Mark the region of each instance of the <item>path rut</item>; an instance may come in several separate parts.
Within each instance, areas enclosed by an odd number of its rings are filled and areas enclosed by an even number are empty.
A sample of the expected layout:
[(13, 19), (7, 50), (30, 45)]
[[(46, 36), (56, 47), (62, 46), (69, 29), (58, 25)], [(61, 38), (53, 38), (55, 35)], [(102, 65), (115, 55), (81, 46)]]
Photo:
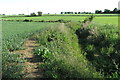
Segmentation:
[(39, 43), (38, 45), (34, 39), (29, 39), (25, 41), (23, 45), (24, 50), (20, 50), (12, 52), (14, 53), (18, 53), (22, 55), (22, 59), (23, 58), (26, 60), (24, 64), (25, 64), (24, 72), (27, 74), (23, 77), (26, 78), (42, 78), (42, 70), (41, 70), (37, 67), (41, 64), (43, 64), (43, 62), (40, 62), (38, 58), (34, 56), (33, 51), (33, 49), (39, 46)]

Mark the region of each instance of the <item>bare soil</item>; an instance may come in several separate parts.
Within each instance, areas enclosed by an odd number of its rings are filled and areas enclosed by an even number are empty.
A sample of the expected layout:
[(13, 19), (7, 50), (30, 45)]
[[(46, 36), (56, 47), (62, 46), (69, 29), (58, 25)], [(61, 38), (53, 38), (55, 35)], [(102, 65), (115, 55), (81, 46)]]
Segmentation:
[(43, 64), (43, 62), (40, 62), (38, 58), (39, 57), (36, 57), (33, 53), (34, 48), (35, 48), (39, 46), (39, 43), (38, 45), (34, 39), (29, 39), (25, 41), (23, 45), (24, 50), (18, 50), (13, 52), (13, 53), (17, 53), (21, 54), (22, 58), (24, 58), (26, 60), (24, 64), (25, 66), (24, 71), (26, 75), (25, 74), (24, 78), (42, 78), (43, 74), (42, 76), (42, 70), (39, 70), (41, 69), (37, 67), (41, 64)]

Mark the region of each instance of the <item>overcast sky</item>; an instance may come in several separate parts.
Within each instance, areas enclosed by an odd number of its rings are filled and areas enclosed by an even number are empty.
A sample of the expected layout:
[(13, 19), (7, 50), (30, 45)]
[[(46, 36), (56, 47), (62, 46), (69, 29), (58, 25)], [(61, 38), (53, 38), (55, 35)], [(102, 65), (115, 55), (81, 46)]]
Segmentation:
[(89, 12), (93, 12), (98, 9), (98, 10), (102, 10), (107, 9), (113, 10), (115, 7), (118, 8), (118, 3), (120, 0), (0, 0), (0, 14), (20, 14), (18, 13), (22, 14), (22, 13), (26, 14), (34, 12), (41, 11), (44, 13), (58, 13), (67, 11), (71, 11), (76, 12), (74, 11), (80, 12), (78, 11), (82, 12), (85, 11)]

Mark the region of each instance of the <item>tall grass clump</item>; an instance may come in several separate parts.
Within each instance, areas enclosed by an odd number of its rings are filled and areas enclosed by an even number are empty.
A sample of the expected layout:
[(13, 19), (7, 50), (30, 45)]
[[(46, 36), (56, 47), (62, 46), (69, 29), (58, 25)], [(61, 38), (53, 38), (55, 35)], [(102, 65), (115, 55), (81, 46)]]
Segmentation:
[(44, 73), (44, 77), (47, 78), (100, 78), (102, 77), (100, 73), (96, 72), (96, 71), (92, 66), (92, 64), (88, 62), (81, 52), (78, 42), (77, 36), (75, 35), (74, 30), (71, 30), (71, 28), (67, 27), (62, 23), (61, 23), (48, 28), (44, 28), (37, 36), (36, 34), (36, 38), (39, 44), (41, 44), (42, 45), (37, 48), (36, 48), (34, 52), (38, 56), (43, 59), (44, 64), (40, 66), (42, 69)]

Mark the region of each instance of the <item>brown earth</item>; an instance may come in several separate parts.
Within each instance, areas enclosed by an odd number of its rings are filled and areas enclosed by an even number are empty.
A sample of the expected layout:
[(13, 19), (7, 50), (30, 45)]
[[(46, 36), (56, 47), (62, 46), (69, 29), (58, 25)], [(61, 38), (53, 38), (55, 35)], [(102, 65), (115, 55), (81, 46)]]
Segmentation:
[(14, 53), (18, 53), (22, 55), (20, 56), (26, 60), (24, 64), (25, 65), (24, 72), (26, 75), (25, 74), (24, 78), (42, 78), (42, 70), (39, 70), (41, 69), (37, 67), (41, 64), (43, 64), (43, 62), (40, 62), (38, 58), (33, 54), (33, 50), (34, 48), (39, 46), (39, 43), (38, 45), (34, 39), (29, 39), (25, 41), (23, 45), (24, 50), (19, 50), (12, 52)]

